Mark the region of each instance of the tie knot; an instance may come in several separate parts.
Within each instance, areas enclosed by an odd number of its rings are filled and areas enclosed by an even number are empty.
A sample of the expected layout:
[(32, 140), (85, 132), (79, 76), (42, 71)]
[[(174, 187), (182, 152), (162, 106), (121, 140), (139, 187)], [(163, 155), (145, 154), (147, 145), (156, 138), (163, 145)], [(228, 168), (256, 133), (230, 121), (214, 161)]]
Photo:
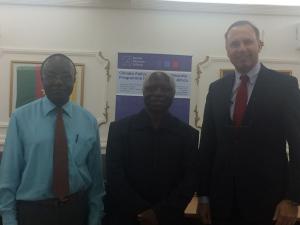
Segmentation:
[(55, 110), (57, 114), (62, 114), (63, 113), (63, 109), (60, 107), (56, 107)]
[(245, 74), (243, 74), (240, 76), (240, 80), (244, 83), (247, 83), (249, 81), (249, 77)]

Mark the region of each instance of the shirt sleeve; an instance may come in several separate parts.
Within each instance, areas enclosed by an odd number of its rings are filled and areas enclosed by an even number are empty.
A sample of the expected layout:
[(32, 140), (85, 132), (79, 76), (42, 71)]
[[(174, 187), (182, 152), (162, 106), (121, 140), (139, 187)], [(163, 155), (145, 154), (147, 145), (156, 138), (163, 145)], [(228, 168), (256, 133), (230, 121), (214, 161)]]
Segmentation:
[(90, 187), (88, 191), (89, 205), (89, 220), (88, 224), (91, 225), (100, 225), (103, 214), (104, 208), (102, 199), (104, 195), (104, 192), (103, 177), (101, 169), (101, 153), (99, 133), (97, 124), (95, 124), (95, 127), (97, 135), (97, 140), (94, 145), (93, 148), (89, 154), (87, 163), (90, 174), (92, 181), (91, 187)]
[(4, 150), (1, 163), (0, 172), (0, 211), (4, 225), (17, 225), (16, 212), (16, 194), (21, 178), (22, 171), (24, 164), (22, 143), (19, 131), (18, 123), (17, 119), (13, 113), (11, 118), (7, 132), (6, 141), (5, 140)]

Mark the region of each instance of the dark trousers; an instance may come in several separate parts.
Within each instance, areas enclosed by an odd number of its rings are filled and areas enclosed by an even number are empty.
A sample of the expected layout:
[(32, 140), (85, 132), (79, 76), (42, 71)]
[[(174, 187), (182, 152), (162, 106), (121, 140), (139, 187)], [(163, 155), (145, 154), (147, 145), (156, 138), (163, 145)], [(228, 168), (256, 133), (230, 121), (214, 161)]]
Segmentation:
[(267, 218), (265, 215), (261, 214), (259, 215), (260, 219), (256, 214), (253, 214), (253, 218), (245, 218), (238, 207), (237, 208), (236, 202), (234, 202), (234, 206), (232, 210), (231, 211), (231, 215), (229, 215), (225, 217), (222, 216), (220, 217), (214, 213), (211, 214), (213, 214), (212, 219), (212, 225), (275, 225), (275, 222), (268, 216)]
[(223, 207), (218, 207), (218, 209), (214, 208), (212, 208), (212, 225), (275, 225), (275, 223), (272, 219), (273, 213), (273, 210), (271, 214), (269, 213), (259, 212), (253, 213), (253, 217), (245, 216), (245, 213), (242, 213), (246, 210), (241, 210), (237, 203), (237, 201), (233, 201), (233, 206), (231, 210), (231, 214), (224, 216), (221, 211), (225, 209), (226, 208), (225, 204)]
[[(140, 224), (136, 218), (132, 216), (125, 215), (121, 213), (116, 213), (112, 214), (105, 214), (107, 215), (103, 218), (102, 223), (104, 225), (140, 225)], [(188, 225), (193, 224), (188, 219), (181, 216), (175, 215), (166, 215), (168, 216), (163, 216), (159, 218), (159, 225)]]
[(60, 201), (56, 199), (51, 199), (35, 201), (17, 201), (17, 219), (19, 225), (87, 225), (88, 217), (88, 203), (87, 194), (84, 192), (80, 192), (73, 194), (66, 198), (66, 201)]
[[(260, 221), (259, 223), (259, 221), (252, 223), (244, 223), (241, 221), (237, 222), (239, 221), (232, 222), (226, 221), (216, 221), (211, 224), (213, 225), (275, 225), (276, 223), (276, 221), (271, 221), (265, 222), (267, 221)], [(295, 225), (299, 225), (300, 223), (298, 222), (297, 221)]]

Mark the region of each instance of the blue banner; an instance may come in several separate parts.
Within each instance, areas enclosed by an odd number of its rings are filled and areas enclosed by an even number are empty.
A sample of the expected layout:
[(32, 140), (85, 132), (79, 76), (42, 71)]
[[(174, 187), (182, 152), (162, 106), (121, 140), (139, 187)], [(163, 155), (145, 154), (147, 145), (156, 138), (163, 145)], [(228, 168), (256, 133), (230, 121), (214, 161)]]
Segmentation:
[(149, 70), (172, 71), (176, 71), (191, 72), (191, 66), (192, 56), (177, 55), (161, 54), (155, 54), (135, 53), (118, 53), (118, 69), (128, 69), (145, 70)]
[(143, 82), (146, 75), (155, 71), (163, 71), (174, 77), (176, 85), (176, 93), (171, 107), (170, 108), (170, 112), (177, 117), (187, 123), (189, 122), (190, 97), (191, 81), (191, 74), (192, 56), (161, 54), (130, 53), (118, 53), (117, 93), (116, 100), (116, 112), (115, 116), (117, 120), (139, 112), (144, 106), (142, 91)]

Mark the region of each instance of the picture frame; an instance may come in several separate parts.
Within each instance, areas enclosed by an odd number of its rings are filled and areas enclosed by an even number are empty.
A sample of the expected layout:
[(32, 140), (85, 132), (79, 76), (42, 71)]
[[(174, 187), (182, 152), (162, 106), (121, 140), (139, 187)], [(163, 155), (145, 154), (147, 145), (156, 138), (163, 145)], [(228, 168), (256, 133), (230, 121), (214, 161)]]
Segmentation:
[[(9, 112), (9, 116), (17, 108), (21, 106), (44, 96), (45, 94), (42, 85), (40, 70), (41, 68), (42, 62), (36, 61), (19, 61), (13, 60), (10, 64), (10, 83)], [(84, 92), (84, 77), (85, 65), (80, 63), (75, 63), (76, 71), (76, 79), (73, 90), (70, 97), (71, 101), (80, 105), (83, 106)]]
[(229, 69), (227, 68), (225, 69), (220, 69), (219, 74), (221, 79), (224, 75), (231, 73), (232, 73), (236, 70), (233, 69)]
[[(227, 69), (220, 69), (219, 74), (221, 79), (225, 74), (226, 77), (226, 74), (234, 73), (235, 70), (234, 69), (230, 69), (226, 68)], [(292, 70), (275, 70), (278, 72), (283, 74), (292, 76), (293, 72)]]
[(292, 76), (293, 75), (293, 71), (291, 70), (275, 70), (278, 72), (283, 74)]

